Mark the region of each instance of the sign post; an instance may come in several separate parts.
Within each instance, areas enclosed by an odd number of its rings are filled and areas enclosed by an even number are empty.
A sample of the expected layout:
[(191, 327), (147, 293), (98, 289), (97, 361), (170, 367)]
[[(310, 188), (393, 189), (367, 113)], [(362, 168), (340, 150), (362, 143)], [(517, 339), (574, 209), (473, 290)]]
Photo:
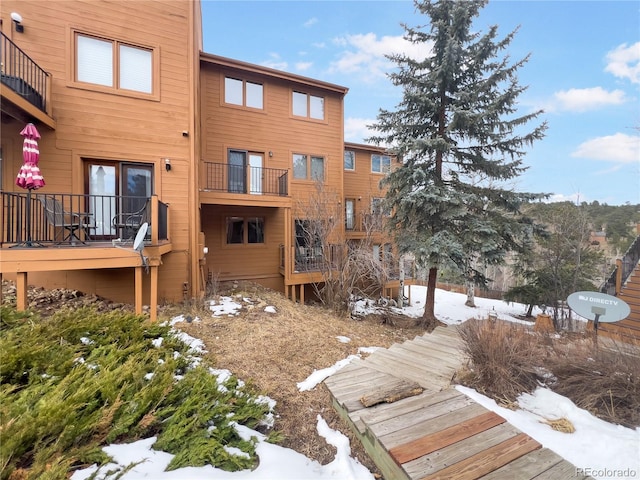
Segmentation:
[(573, 293), (567, 298), (567, 302), (570, 308), (578, 314), (583, 317), (594, 322), (595, 341), (597, 342), (598, 328), (600, 322), (611, 323), (617, 322), (626, 318), (630, 313), (630, 307), (626, 302), (614, 296), (598, 292), (581, 291)]

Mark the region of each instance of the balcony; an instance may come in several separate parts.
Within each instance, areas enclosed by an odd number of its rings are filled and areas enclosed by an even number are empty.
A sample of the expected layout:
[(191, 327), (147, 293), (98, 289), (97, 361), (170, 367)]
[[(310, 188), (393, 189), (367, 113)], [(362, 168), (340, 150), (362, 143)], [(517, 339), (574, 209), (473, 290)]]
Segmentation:
[(203, 194), (200, 199), (207, 204), (208, 199), (213, 203), (221, 203), (242, 205), (247, 204), (263, 205), (268, 204), (278, 205), (290, 202), (288, 180), (288, 170), (244, 165), (236, 165), (225, 163), (202, 162), (204, 166), (203, 179)]
[(3, 229), (0, 233), (0, 249), (10, 248), (18, 250), (24, 247), (48, 247), (113, 246), (115, 240), (132, 243), (139, 227), (145, 221), (149, 226), (144, 243), (151, 246), (168, 242), (168, 205), (158, 200), (157, 196), (147, 197), (133, 197), (97, 195), (55, 194), (0, 192), (2, 200), (2, 209), (1, 213)]
[(0, 81), (2, 85), (2, 113), (21, 121), (31, 121), (35, 118), (53, 128), (55, 127), (55, 122), (51, 117), (51, 111), (49, 99), (49, 94), (51, 87), (51, 75), (45, 71), (4, 34), (0, 32)]
[(350, 237), (351, 237), (350, 233), (363, 234), (372, 234), (376, 232), (382, 232), (385, 220), (385, 215), (378, 213), (362, 213), (356, 214), (347, 212), (345, 215), (345, 230)]

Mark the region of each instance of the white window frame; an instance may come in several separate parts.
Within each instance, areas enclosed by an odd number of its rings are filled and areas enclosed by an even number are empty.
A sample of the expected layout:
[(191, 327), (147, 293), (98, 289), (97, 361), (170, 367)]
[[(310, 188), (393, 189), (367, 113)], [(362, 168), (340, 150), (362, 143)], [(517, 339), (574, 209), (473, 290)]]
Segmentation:
[[(390, 172), (391, 162), (391, 158), (389, 155), (377, 154), (371, 154), (371, 173), (378, 173), (385, 174)], [(375, 158), (379, 158), (380, 169), (378, 170), (374, 169), (374, 164)]]
[[(73, 81), (80, 85), (90, 85), (95, 88), (113, 92), (149, 96), (157, 96), (156, 85), (158, 55), (156, 48), (80, 32), (74, 32), (74, 76)], [(109, 51), (104, 51), (100, 54), (99, 42), (104, 47), (110, 45)]]
[[(292, 114), (297, 117), (301, 117), (313, 120), (324, 121), (326, 116), (325, 109), (326, 100), (325, 97), (314, 95), (299, 91), (294, 90), (292, 93)], [(316, 113), (319, 109), (320, 113)]]
[[(293, 180), (298, 181), (319, 181), (324, 184), (326, 177), (326, 157), (319, 155), (297, 153), (293, 153), (292, 160), (292, 164)], [(305, 171), (305, 176), (296, 176), (296, 159), (300, 160), (300, 161), (304, 159)], [(319, 161), (322, 161), (322, 174), (321, 178), (317, 178), (314, 174), (317, 170), (313, 165)], [(302, 165), (301, 161), (298, 165)]]
[[(224, 104), (231, 105), (259, 110), (264, 110), (264, 84), (257, 82), (225, 75), (224, 80)], [(232, 98), (228, 95), (233, 92), (229, 89), (233, 81), (233, 84), (239, 83), (241, 99)]]
[[(356, 167), (356, 156), (355, 151), (351, 150), (345, 150), (344, 153), (344, 159), (343, 166), (344, 170), (349, 171), (355, 171)], [(346, 165), (347, 159), (347, 155), (348, 153), (351, 158), (352, 162), (352, 167), (350, 168), (349, 169)]]

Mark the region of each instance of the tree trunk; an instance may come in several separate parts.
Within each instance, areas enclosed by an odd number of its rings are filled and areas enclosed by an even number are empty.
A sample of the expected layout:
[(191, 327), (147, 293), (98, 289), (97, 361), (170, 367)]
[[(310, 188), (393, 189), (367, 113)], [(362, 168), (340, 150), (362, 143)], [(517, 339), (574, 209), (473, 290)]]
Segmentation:
[(473, 281), (468, 279), (467, 279), (466, 283), (467, 299), (465, 303), (466, 306), (472, 307), (476, 308), (475, 301), (475, 285)]
[(398, 299), (397, 303), (399, 308), (404, 308), (404, 288), (405, 274), (403, 257), (401, 255), (399, 262), (399, 290)]
[(427, 290), (425, 305), (425, 309), (423, 315), (418, 323), (422, 327), (430, 331), (437, 326), (438, 322), (434, 312), (435, 306), (435, 292), (437, 280), (437, 268), (433, 267), (429, 269), (428, 277)]

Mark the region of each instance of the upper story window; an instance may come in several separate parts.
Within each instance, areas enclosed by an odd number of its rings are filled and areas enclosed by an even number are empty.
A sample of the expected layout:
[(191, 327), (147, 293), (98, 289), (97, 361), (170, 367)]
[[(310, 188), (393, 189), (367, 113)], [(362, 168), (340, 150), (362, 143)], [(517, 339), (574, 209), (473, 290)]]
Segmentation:
[(94, 37), (82, 34), (76, 34), (76, 50), (75, 81), (102, 86), (116, 90), (125, 90), (149, 94), (153, 94), (154, 60), (154, 49), (134, 45), (114, 40)]
[(355, 170), (355, 152), (346, 150), (344, 152), (344, 170)]
[(301, 92), (294, 91), (292, 99), (293, 115), (303, 117), (319, 120), (324, 120), (324, 105), (325, 99), (322, 97), (312, 95)]
[(263, 109), (263, 86), (262, 84), (229, 77), (225, 77), (225, 103), (259, 109)]
[(310, 180), (323, 182), (325, 174), (324, 169), (324, 157), (302, 154), (293, 154), (293, 178), (297, 180)]
[(372, 154), (371, 159), (371, 171), (375, 173), (388, 173), (390, 170), (391, 160), (390, 156), (386, 155)]

